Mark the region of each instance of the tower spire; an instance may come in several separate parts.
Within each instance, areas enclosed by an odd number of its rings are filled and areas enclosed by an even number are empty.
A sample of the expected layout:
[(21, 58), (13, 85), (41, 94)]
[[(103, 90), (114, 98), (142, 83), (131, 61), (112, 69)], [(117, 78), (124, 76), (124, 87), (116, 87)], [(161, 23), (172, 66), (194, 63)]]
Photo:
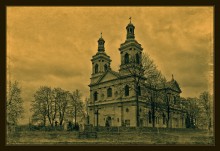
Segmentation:
[(105, 41), (102, 37), (102, 33), (101, 31), (100, 37), (98, 41), (98, 52), (104, 52), (105, 50), (105, 49), (104, 45)]
[(129, 17), (130, 21), (131, 24), (131, 17)]
[(135, 37), (134, 31), (135, 27), (131, 22), (131, 16), (130, 18), (129, 16), (130, 22), (127, 26), (126, 28), (127, 30), (127, 39), (134, 39)]

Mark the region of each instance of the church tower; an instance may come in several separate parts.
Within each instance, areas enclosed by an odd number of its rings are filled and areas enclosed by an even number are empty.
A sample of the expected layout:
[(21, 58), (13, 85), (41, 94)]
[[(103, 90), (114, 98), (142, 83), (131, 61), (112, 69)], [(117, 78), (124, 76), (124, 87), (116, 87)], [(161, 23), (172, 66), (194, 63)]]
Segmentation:
[(142, 56), (142, 52), (143, 48), (141, 46), (135, 39), (135, 32), (134, 34), (135, 27), (131, 22), (131, 16), (130, 18), (130, 22), (127, 26), (126, 29), (127, 33), (126, 40), (125, 42), (121, 44), (119, 49), (121, 57), (121, 63), (119, 71), (121, 75), (125, 75), (129, 74), (128, 72), (128, 68), (133, 68), (134, 66), (134, 64), (137, 68), (141, 68), (142, 65), (141, 60)]
[(91, 60), (92, 62), (92, 74), (90, 80), (91, 78), (91, 83), (89, 84), (94, 84), (99, 78), (103, 73), (109, 70), (111, 70), (110, 66), (111, 60), (109, 56), (105, 53), (105, 48), (104, 43), (105, 45), (105, 41), (102, 37), (102, 33), (101, 32), (101, 36), (98, 41), (98, 52), (93, 56)]

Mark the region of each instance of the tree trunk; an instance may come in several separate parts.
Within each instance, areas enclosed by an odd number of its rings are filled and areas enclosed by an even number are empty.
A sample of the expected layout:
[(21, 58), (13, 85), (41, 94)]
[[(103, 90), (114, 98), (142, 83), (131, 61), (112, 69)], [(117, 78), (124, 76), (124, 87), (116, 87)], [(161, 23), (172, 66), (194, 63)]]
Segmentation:
[[(171, 127), (170, 126), (170, 96), (168, 96), (166, 97), (167, 101), (166, 103), (167, 109), (167, 128)], [(166, 93), (166, 95), (167, 95), (167, 94)]]
[(75, 105), (75, 128), (76, 126), (77, 118), (76, 120), (77, 117), (76, 113), (77, 115), (76, 107), (76, 103)]
[(64, 115), (63, 113), (63, 116), (61, 112), (60, 114), (60, 124), (58, 125), (62, 126)]
[(155, 100), (153, 99), (155, 99), (153, 94), (151, 91), (151, 103), (152, 117), (152, 127), (155, 127)]
[(43, 119), (43, 125), (45, 128), (46, 124), (46, 116), (44, 116)]
[(170, 126), (170, 122), (169, 124), (170, 120), (170, 108), (168, 104), (167, 111), (167, 128), (171, 127)]
[(155, 103), (153, 101), (152, 106), (152, 126), (155, 127)]
[(139, 96), (138, 92), (137, 85), (135, 89), (136, 95), (136, 119), (137, 121), (136, 126), (139, 127), (140, 125), (140, 120), (139, 107), (139, 98), (138, 94)]

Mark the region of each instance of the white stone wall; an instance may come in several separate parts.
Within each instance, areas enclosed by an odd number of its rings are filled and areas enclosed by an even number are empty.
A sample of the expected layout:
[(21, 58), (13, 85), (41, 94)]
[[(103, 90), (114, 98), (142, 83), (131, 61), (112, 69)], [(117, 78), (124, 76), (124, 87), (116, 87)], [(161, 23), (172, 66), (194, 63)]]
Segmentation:
[[(112, 118), (111, 122), (111, 126), (121, 126), (122, 114), (123, 114), (123, 118), (125, 122), (125, 120), (129, 120), (130, 121), (130, 125), (131, 127), (136, 126), (136, 104), (134, 100), (135, 100), (135, 92), (133, 86), (134, 86), (132, 82), (133, 78), (132, 77), (120, 80), (118, 79), (119, 80), (107, 81), (112, 79), (111, 75), (104, 77), (106, 82), (91, 87), (90, 90), (91, 106), (94, 102), (93, 94), (96, 90), (98, 93), (98, 101), (95, 102), (95, 106), (99, 105), (97, 106), (101, 109), (99, 109), (99, 126), (105, 126), (106, 119), (108, 116)], [(152, 123), (149, 123), (149, 120), (147, 114), (150, 108), (146, 108), (146, 105), (140, 103), (139, 106), (141, 109), (140, 116), (140, 120), (142, 120), (142, 126), (145, 127), (152, 127)], [(181, 117), (179, 113), (174, 113), (176, 114), (171, 114), (170, 122), (170, 126), (173, 128), (181, 128), (185, 127), (185, 118), (183, 124)], [(96, 126), (96, 121), (97, 119), (96, 114), (94, 117), (94, 109), (93, 107), (89, 107), (90, 124), (92, 124)], [(162, 112), (157, 115), (158, 120), (160, 121), (155, 123), (155, 127), (166, 127), (166, 122), (164, 125), (163, 122)], [(125, 85), (129, 85), (130, 89), (129, 94), (129, 96), (124, 96), (124, 89)], [(108, 88), (112, 88), (112, 97), (107, 97), (107, 90)], [(142, 88), (142, 96), (140, 97), (146, 97), (147, 93)], [(123, 113), (121, 111), (121, 101), (124, 102), (123, 105)], [(174, 93), (172, 93), (171, 98), (173, 102), (173, 97), (174, 95), (178, 96)], [(146, 99), (141, 98), (138, 100), (144, 100)], [(126, 111), (127, 107), (129, 111), (127, 113)], [(130, 102), (133, 101), (133, 104)], [(117, 94), (116, 96), (116, 92), (117, 90)]]
[[(124, 105), (124, 122), (126, 120), (130, 120), (130, 126), (132, 127), (136, 126), (136, 106), (129, 105), (129, 106)], [(128, 112), (126, 112), (126, 109), (128, 109)]]

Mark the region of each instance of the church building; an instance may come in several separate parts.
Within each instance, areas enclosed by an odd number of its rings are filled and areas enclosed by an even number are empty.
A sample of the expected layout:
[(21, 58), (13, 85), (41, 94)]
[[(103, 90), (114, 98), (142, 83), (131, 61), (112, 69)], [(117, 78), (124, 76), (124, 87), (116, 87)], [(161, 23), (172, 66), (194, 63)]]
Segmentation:
[[(113, 71), (111, 68), (111, 61), (112, 61), (105, 48), (105, 41), (101, 35), (98, 41), (98, 52), (91, 58), (92, 68), (91, 80), (89, 85), (90, 89), (90, 100), (88, 104), (88, 110), (89, 124), (96, 126), (109, 126), (116, 127), (120, 126), (133, 127), (139, 126), (144, 127), (167, 127), (167, 121), (170, 128), (185, 128), (185, 113), (177, 103), (180, 96), (181, 90), (176, 80), (172, 76), (172, 79), (164, 84), (151, 89), (145, 84), (145, 77), (140, 78), (140, 85), (137, 87), (138, 91), (138, 97), (134, 87), (134, 79), (130, 73), (131, 63), (135, 64), (136, 68), (135, 70), (141, 70), (142, 66), (142, 55), (143, 49), (140, 43), (135, 40), (135, 27), (131, 22), (126, 27), (127, 36), (125, 42), (121, 44), (119, 49), (121, 61), (119, 71)], [(165, 107), (159, 111), (153, 111), (150, 104), (147, 100), (148, 96), (156, 93), (154, 92), (158, 92), (157, 94), (165, 94), (157, 98), (166, 103), (168, 99), (173, 106), (169, 106), (169, 114), (167, 114), (167, 108)], [(131, 58), (135, 58), (135, 63), (131, 61)]]

